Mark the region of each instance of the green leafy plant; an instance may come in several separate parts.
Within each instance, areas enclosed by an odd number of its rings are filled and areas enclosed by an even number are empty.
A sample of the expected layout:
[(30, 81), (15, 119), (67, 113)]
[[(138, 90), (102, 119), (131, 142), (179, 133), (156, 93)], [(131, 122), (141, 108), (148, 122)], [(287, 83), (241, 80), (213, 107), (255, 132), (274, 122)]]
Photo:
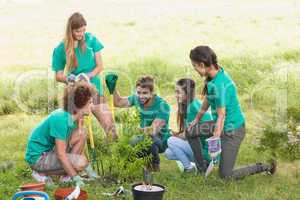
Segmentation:
[(289, 122), (288, 123), (288, 139), (287, 144), (285, 144), (283, 151), (283, 155), (291, 161), (300, 160), (300, 131), (299, 129), (298, 131), (296, 119), (295, 121), (294, 118), (290, 118)]
[(299, 107), (293, 106), (289, 106), (287, 109), (287, 111), (288, 117), (293, 119), (293, 121), (300, 122), (300, 107), (298, 106)]
[(121, 182), (132, 181), (137, 179), (141, 179), (142, 174), (141, 168), (150, 162), (151, 156), (140, 157), (139, 154), (142, 151), (149, 148), (151, 144), (151, 139), (146, 137), (146, 139), (138, 144), (134, 146), (130, 146), (130, 140), (133, 136), (143, 134), (138, 130), (139, 124), (139, 119), (137, 110), (129, 109), (131, 110), (118, 110), (116, 113), (116, 122), (118, 126), (118, 130), (120, 137), (117, 142), (112, 141), (109, 137), (103, 137), (103, 133), (99, 134), (95, 134), (95, 145), (97, 156), (97, 160), (100, 169), (99, 173), (102, 178), (110, 182)]
[(275, 119), (271, 124), (266, 124), (263, 131), (263, 135), (260, 139), (259, 145), (256, 149), (260, 152), (266, 152), (270, 154), (273, 158), (278, 159), (278, 158), (290, 161), (300, 160), (300, 133), (297, 129), (296, 121), (291, 117), (288, 122), (285, 126), (275, 123)]

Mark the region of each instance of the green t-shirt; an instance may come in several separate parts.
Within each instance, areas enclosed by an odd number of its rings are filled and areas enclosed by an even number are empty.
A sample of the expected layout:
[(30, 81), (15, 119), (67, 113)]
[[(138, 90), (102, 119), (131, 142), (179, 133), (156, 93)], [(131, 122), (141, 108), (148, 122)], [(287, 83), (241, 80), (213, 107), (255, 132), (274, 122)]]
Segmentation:
[(224, 126), (224, 131), (231, 131), (238, 128), (245, 123), (245, 118), (240, 105), (237, 95), (237, 90), (235, 84), (229, 75), (225, 72), (222, 67), (217, 74), (212, 80), (208, 82), (207, 86), (208, 90), (208, 93), (206, 97), (210, 105), (214, 121), (216, 121), (218, 117), (217, 114), (217, 108), (225, 108), (226, 112)]
[(70, 113), (65, 111), (62, 109), (58, 109), (54, 111), (37, 126), (32, 132), (29, 138), (26, 150), (25, 159), (30, 165), (35, 164), (42, 154), (42, 153), (52, 151), (55, 146), (55, 139), (67, 141), (72, 132), (77, 126), (72, 118)]
[(156, 95), (152, 98), (154, 98), (152, 105), (145, 109), (143, 105), (141, 104), (140, 103), (138, 98), (136, 94), (134, 94), (130, 96), (129, 95), (128, 99), (130, 106), (135, 106), (137, 107), (139, 111), (140, 121), (140, 127), (143, 128), (149, 126), (151, 126), (153, 121), (156, 119), (160, 119), (165, 120), (166, 124), (161, 128), (160, 132), (160, 136), (162, 140), (163, 144), (163, 149), (167, 149), (167, 141), (168, 139), (171, 135), (169, 131), (169, 125), (170, 107), (168, 103), (160, 97)]
[[(68, 73), (70, 73), (76, 75), (80, 74), (81, 73), (88, 73), (92, 71), (96, 67), (95, 54), (96, 53), (102, 50), (104, 47), (100, 41), (94, 36), (90, 33), (86, 32), (85, 35), (86, 47), (86, 51), (84, 52), (78, 47), (75, 48), (75, 54), (77, 59), (78, 65), (77, 67), (73, 68), (74, 69)], [(66, 52), (64, 42), (60, 42), (58, 46), (54, 49), (52, 57), (52, 70), (56, 72), (65, 70), (64, 69), (66, 64)], [(95, 76), (90, 80), (93, 85), (95, 85), (96, 88), (100, 96), (103, 96), (103, 88), (102, 83), (99, 76)]]
[[(185, 126), (188, 127), (190, 123), (194, 120), (197, 114), (200, 110), (202, 105), (201, 101), (197, 99), (195, 99), (188, 105), (187, 110), (187, 116), (185, 122)], [(210, 162), (211, 159), (208, 152), (208, 144), (206, 141), (206, 139), (210, 136), (203, 136), (201, 134), (200, 139), (202, 147), (202, 155), (205, 157), (203, 158), (209, 162)], [(211, 113), (207, 111), (203, 116), (200, 121), (199, 124), (209, 121), (213, 121), (213, 119)]]
[[(202, 103), (199, 99), (195, 99), (188, 105), (187, 110), (187, 117), (185, 121), (185, 125), (187, 128), (189, 124), (193, 121), (200, 110), (202, 105)], [(201, 119), (199, 123), (201, 124), (201, 123), (209, 121), (213, 121), (213, 119), (211, 113), (207, 111), (203, 116)]]

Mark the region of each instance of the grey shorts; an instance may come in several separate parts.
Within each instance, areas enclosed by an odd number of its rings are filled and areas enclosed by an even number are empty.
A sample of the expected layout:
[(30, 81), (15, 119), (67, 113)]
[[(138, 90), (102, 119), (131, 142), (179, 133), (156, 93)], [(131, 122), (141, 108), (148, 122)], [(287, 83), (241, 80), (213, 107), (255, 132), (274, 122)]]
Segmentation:
[[(32, 169), (37, 171), (38, 172), (45, 172), (54, 171), (63, 170), (63, 168), (54, 150), (49, 152), (44, 152), (42, 155), (35, 164), (31, 166)], [(83, 156), (83, 155), (67, 153), (67, 156), (69, 160), (73, 166), (77, 166), (79, 165), (87, 159)]]

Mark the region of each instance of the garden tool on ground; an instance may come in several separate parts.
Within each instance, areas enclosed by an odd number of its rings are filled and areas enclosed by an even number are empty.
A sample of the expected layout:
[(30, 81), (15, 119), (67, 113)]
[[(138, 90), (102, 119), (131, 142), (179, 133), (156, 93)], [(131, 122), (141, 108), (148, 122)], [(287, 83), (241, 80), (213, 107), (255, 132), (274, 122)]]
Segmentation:
[(111, 197), (115, 198), (113, 197), (122, 197), (120, 196), (124, 197), (129, 196), (131, 195), (131, 191), (130, 191), (126, 189), (122, 186), (118, 187), (116, 191), (112, 193), (105, 193), (107, 192), (102, 193), (102, 195)]

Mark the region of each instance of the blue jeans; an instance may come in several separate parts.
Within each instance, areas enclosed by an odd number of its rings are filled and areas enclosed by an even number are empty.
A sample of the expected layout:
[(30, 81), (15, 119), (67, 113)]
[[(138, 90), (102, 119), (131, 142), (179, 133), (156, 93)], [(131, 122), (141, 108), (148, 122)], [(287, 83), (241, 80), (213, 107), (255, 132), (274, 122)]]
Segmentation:
[(172, 160), (179, 160), (183, 165), (185, 170), (186, 169), (191, 169), (192, 167), (191, 162), (195, 161), (194, 160), (194, 155), (192, 150), (188, 142), (187, 141), (177, 137), (176, 137), (173, 136), (168, 139), (168, 147), (165, 152), (165, 155), (167, 159)]

